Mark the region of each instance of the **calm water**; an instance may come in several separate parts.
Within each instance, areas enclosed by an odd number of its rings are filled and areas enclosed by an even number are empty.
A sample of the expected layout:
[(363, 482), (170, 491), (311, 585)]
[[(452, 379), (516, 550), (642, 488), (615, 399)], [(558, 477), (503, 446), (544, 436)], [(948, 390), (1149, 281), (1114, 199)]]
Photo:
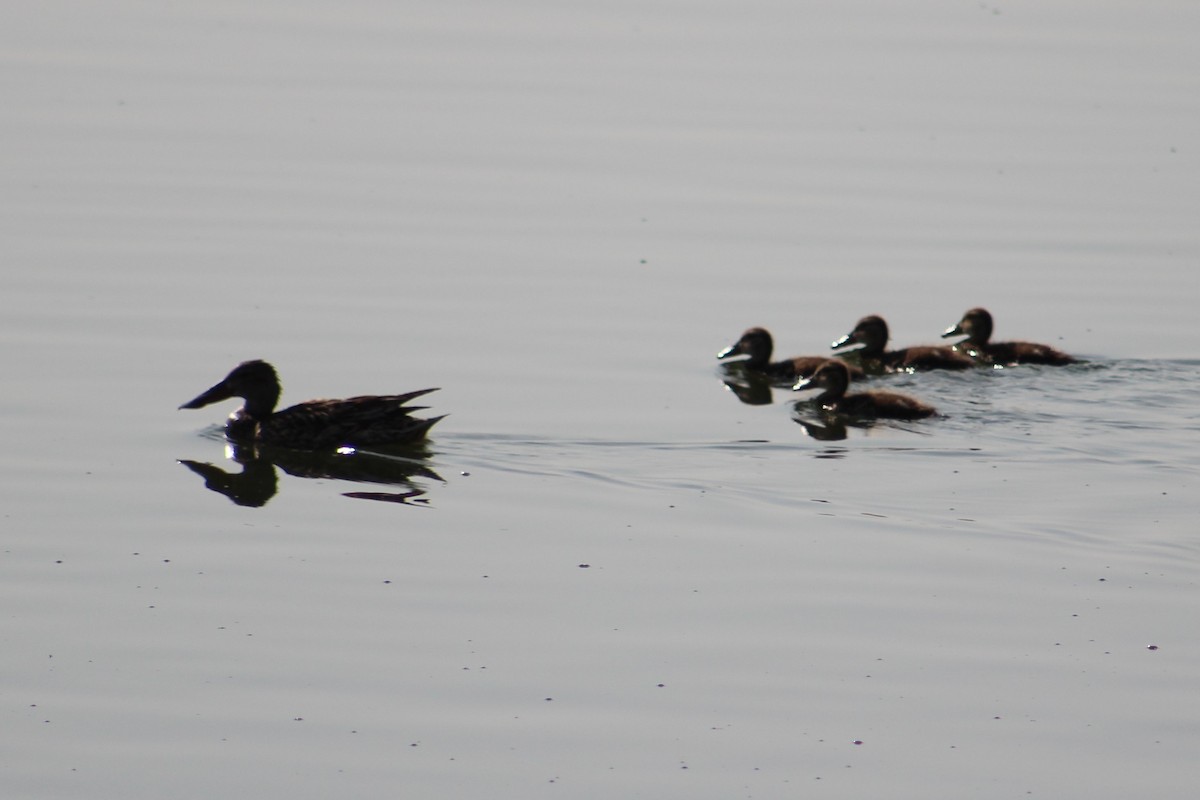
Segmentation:
[[(723, 797), (1188, 797), (1200, 738), (1199, 536), (1200, 342), (1194, 324), (1200, 200), (1197, 10), (1192, 3), (1008, 4), (609, 4), (589, 10), (542, 4), (182, 4), (31, 4), (6, 15), (2, 211), (5, 416), (1, 601), (5, 797)], [(879, 382), (934, 403), (941, 417), (813, 436), (786, 390), (743, 404), (713, 356), (752, 324), (772, 329), (781, 355), (820, 353), (868, 312), (887, 316), (897, 345), (927, 342), (980, 303), (996, 314), (998, 338), (1042, 340), (1088, 359), (1073, 367), (891, 376)], [(276, 363), (287, 401), (438, 386), (430, 413), (448, 413), (424, 454), (412, 459), (236, 464), (214, 427), (234, 404), (187, 412), (175, 408), (252, 356)]]

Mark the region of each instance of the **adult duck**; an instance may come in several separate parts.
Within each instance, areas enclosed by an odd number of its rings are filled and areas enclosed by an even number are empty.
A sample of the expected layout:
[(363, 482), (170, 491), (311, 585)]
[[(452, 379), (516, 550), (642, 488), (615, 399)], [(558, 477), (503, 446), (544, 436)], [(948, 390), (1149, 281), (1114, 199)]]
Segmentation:
[[(773, 339), (766, 329), (759, 327), (753, 327), (746, 330), (737, 341), (717, 354), (718, 359), (723, 360), (739, 356), (747, 356), (745, 360), (740, 362), (748, 369), (763, 373), (771, 378), (792, 381), (797, 378), (810, 376), (830, 358), (826, 356), (806, 356), (794, 357), (774, 362), (770, 361), (773, 350)], [(856, 380), (865, 376), (859, 367), (849, 367), (851, 378)]]
[(852, 331), (832, 343), (831, 347), (835, 350), (858, 346), (857, 352), (864, 369), (882, 371), (911, 371), (931, 369), (943, 369), (962, 370), (975, 366), (975, 362), (970, 357), (947, 346), (917, 346), (889, 351), (885, 349), (890, 336), (887, 324), (879, 315), (870, 315), (859, 320)]
[(1042, 364), (1059, 366), (1075, 363), (1079, 360), (1048, 345), (1022, 341), (990, 342), (993, 329), (993, 318), (985, 308), (977, 307), (967, 311), (956, 325), (950, 327), (942, 334), (942, 338), (966, 336), (954, 346), (985, 362), (1000, 366), (1020, 364)]
[(886, 418), (911, 420), (929, 417), (937, 413), (934, 408), (910, 396), (890, 391), (872, 390), (851, 394), (846, 393), (849, 386), (850, 377), (845, 363), (835, 360), (831, 360), (816, 371), (811, 377), (800, 380), (792, 387), (796, 391), (817, 388), (822, 390), (815, 399), (824, 410), (849, 417), (864, 418)]
[(425, 389), (397, 395), (359, 396), (336, 400), (311, 400), (275, 412), (281, 389), (276, 370), (262, 359), (240, 363), (223, 380), (179, 408), (194, 409), (234, 397), (241, 397), (245, 404), (228, 418), (225, 429), (228, 438), (237, 442), (266, 444), (302, 450), (323, 450), (346, 446), (355, 447), (403, 444), (420, 440), (442, 416), (420, 419), (410, 415), (424, 407), (405, 405), (410, 401), (437, 389)]

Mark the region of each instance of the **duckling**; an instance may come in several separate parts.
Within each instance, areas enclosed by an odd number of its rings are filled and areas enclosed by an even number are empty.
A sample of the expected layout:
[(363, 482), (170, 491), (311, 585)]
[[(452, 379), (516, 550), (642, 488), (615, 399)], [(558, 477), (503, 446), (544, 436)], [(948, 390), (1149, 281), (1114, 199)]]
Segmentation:
[(1058, 366), (1077, 363), (1078, 359), (1048, 345), (1022, 341), (990, 342), (993, 329), (993, 318), (985, 308), (977, 307), (966, 311), (959, 323), (949, 328), (942, 334), (942, 338), (957, 336), (967, 336), (954, 345), (984, 362), (1002, 366), (1020, 364), (1041, 364)]
[(930, 417), (936, 413), (936, 409), (910, 396), (890, 391), (873, 390), (847, 395), (849, 376), (846, 366), (842, 362), (832, 360), (819, 368), (810, 378), (799, 380), (792, 389), (798, 391), (817, 387), (823, 390), (815, 399), (825, 410), (850, 417), (904, 419), (909, 420)]
[(882, 371), (910, 371), (928, 369), (945, 369), (962, 370), (975, 366), (975, 362), (969, 357), (947, 346), (916, 346), (890, 351), (884, 351), (889, 338), (888, 326), (882, 317), (875, 314), (861, 318), (851, 332), (832, 343), (832, 349), (837, 350), (857, 345), (862, 345), (857, 351), (864, 367), (869, 370), (873, 368)]
[[(746, 368), (762, 373), (771, 378), (790, 381), (811, 375), (830, 358), (825, 356), (806, 356), (794, 357), (775, 362), (770, 361), (773, 350), (773, 340), (770, 333), (762, 327), (753, 327), (746, 330), (738, 341), (718, 353), (717, 358), (722, 360), (737, 356), (749, 356), (742, 363)], [(861, 368), (848, 366), (852, 380), (859, 380), (865, 376)]]

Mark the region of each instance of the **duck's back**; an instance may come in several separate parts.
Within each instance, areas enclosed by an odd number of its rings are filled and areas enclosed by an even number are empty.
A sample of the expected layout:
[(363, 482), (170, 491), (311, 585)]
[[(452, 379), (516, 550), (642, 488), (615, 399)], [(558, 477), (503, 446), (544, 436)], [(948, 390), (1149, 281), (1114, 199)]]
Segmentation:
[(895, 419), (920, 419), (935, 415), (935, 409), (910, 396), (879, 390), (872, 390), (842, 397), (833, 405), (836, 411), (851, 416), (888, 418)]
[[(773, 378), (790, 380), (811, 377), (823, 365), (832, 359), (825, 356), (800, 356), (769, 364), (765, 371)], [(850, 380), (861, 380), (864, 376), (864, 372), (859, 367), (847, 364)]]
[(941, 346), (914, 346), (884, 353), (880, 358), (888, 368), (904, 370), (909, 369), (939, 369), (964, 370), (975, 366), (975, 362), (968, 356), (949, 347)]
[(1060, 366), (1076, 363), (1077, 359), (1048, 345), (1021, 341), (1011, 341), (1007, 342), (988, 343), (981, 346), (976, 345), (994, 364), (1040, 364)]
[(425, 407), (405, 405), (408, 401), (436, 390), (426, 389), (398, 395), (373, 396), (369, 395), (333, 400), (312, 400), (289, 407), (273, 414), (259, 425), (258, 438), (265, 443), (302, 449), (322, 449), (351, 446), (397, 444), (419, 440), (442, 416), (425, 419), (412, 418), (411, 414)]

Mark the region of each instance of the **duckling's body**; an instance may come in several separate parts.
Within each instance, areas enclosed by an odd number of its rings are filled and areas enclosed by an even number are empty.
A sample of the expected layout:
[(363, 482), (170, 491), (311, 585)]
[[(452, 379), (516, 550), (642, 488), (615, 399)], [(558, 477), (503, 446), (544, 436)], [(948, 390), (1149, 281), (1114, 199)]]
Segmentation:
[[(722, 360), (737, 356), (748, 356), (742, 363), (747, 368), (764, 374), (773, 379), (792, 381), (798, 378), (810, 376), (830, 358), (825, 356), (803, 356), (790, 358), (774, 362), (770, 361), (773, 350), (773, 340), (766, 328), (754, 327), (745, 331), (737, 342), (717, 354), (717, 358)], [(848, 366), (852, 380), (860, 379), (865, 375), (860, 368)]]
[(918, 419), (929, 417), (937, 413), (934, 408), (910, 396), (890, 391), (873, 390), (852, 394), (846, 394), (849, 384), (849, 375), (843, 362), (832, 360), (820, 368), (810, 377), (797, 382), (793, 388), (797, 391), (814, 388), (819, 388), (823, 390), (815, 399), (825, 410), (851, 417), (867, 418)]
[(869, 372), (872, 368), (881, 371), (908, 371), (932, 369), (964, 370), (976, 365), (970, 357), (947, 346), (916, 346), (890, 351), (885, 350), (889, 337), (888, 326), (881, 316), (872, 315), (860, 319), (853, 330), (832, 344), (832, 349), (837, 350), (855, 345), (861, 345), (857, 351), (863, 365)]
[(983, 362), (1002, 366), (1020, 364), (1041, 364), (1059, 366), (1076, 363), (1078, 359), (1048, 345), (1022, 341), (990, 342), (993, 329), (993, 318), (987, 310), (977, 307), (967, 311), (958, 324), (949, 328), (942, 334), (942, 338), (966, 335), (965, 339), (957, 343), (956, 347), (969, 353)]
[(420, 440), (442, 416), (423, 419), (411, 417), (412, 413), (425, 408), (405, 405), (410, 401), (437, 389), (425, 389), (398, 395), (375, 396), (367, 395), (337, 400), (312, 400), (274, 412), (281, 390), (275, 369), (265, 361), (256, 360), (240, 363), (226, 378), (180, 408), (198, 408), (232, 397), (242, 397), (246, 403), (228, 418), (225, 430), (230, 439), (239, 442), (255, 442), (302, 450), (323, 450), (346, 446), (355, 447), (403, 444)]

